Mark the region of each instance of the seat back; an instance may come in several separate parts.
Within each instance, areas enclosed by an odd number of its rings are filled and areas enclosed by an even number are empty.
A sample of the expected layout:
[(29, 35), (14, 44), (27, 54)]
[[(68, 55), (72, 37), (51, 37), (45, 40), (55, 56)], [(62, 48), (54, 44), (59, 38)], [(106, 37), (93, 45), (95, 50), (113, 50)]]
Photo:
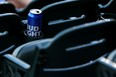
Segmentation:
[[(68, 77), (66, 76), (73, 77), (71, 76), (76, 77), (76, 76), (83, 77), (85, 76), (90, 77), (96, 77), (96, 75), (95, 71), (96, 65), (91, 65), (92, 63), (105, 54), (111, 51), (114, 47), (113, 45), (112, 47), (112, 43), (111, 39), (113, 40), (112, 38), (115, 38), (115, 30), (113, 29), (115, 26), (116, 22), (111, 20), (111, 21), (102, 20), (100, 21), (95, 22), (84, 24), (85, 25), (76, 26), (74, 27), (63, 31), (54, 37), (52, 42), (47, 46), (43, 49), (41, 50), (47, 52), (46, 53), (46, 63), (43, 68), (42, 73), (41, 73), (37, 76), (48, 77), (55, 77), (53, 76), (60, 77), (58, 76)], [(114, 42), (116, 41), (112, 41)], [(41, 47), (39, 48), (41, 49)], [(91, 64), (88, 64), (89, 63)], [(77, 67), (79, 68), (76, 68)]]
[(5, 13), (16, 13), (15, 6), (12, 4), (8, 2), (3, 2), (5, 3), (0, 3), (0, 7), (1, 11), (0, 9), (0, 14)]
[(18, 41), (22, 39), (21, 35), (22, 27), (21, 23), (20, 18), (17, 14), (13, 13), (3, 13), (5, 14), (0, 14), (0, 48), (1, 46), (0, 50), (3, 50), (11, 46), (12, 45), (16, 44), (17, 45), (21, 44), (21, 40), (20, 42)]
[[(115, 46), (112, 46), (112, 43), (114, 43), (115, 36), (115, 32), (114, 28), (116, 23), (114, 23), (116, 22), (111, 20), (111, 21), (102, 20), (100, 21), (90, 23), (82, 24), (84, 25), (75, 26), (60, 33), (53, 38), (54, 39), (50, 45), (44, 50), (46, 50), (47, 58), (48, 61), (46, 67), (51, 67), (51, 68), (55, 67), (59, 68), (60, 67), (68, 67), (80, 64), (82, 62), (83, 64), (84, 59), (87, 60), (93, 59), (93, 60), (101, 56), (107, 52), (109, 52)], [(95, 44), (94, 46), (92, 45)], [(79, 56), (76, 56), (77, 55)], [(77, 60), (78, 59), (80, 60)]]
[[(53, 3), (47, 5), (42, 8), (41, 9), (43, 13), (43, 21), (45, 16), (45, 20), (48, 21), (56, 20), (61, 19), (66, 19), (70, 17), (80, 16), (84, 14), (87, 15), (95, 16), (93, 18), (95, 17), (97, 12), (96, 11), (98, 8), (97, 4), (98, 5), (96, 1), (94, 0), (87, 0), (89, 1), (83, 0), (64, 0), (66, 1), (61, 1)], [(92, 3), (89, 5), (87, 4)]]
[[(82, 17), (77, 17), (73, 19), (69, 18), (70, 19), (63, 20), (63, 19), (49, 22), (47, 27), (43, 29), (43, 37), (41, 38), (49, 38), (53, 37), (61, 31), (67, 28), (72, 27), (76, 25), (79, 25), (84, 23), (91, 22), (91, 21), (87, 19), (85, 15), (80, 16)], [(44, 25), (43, 24), (43, 26), (44, 26)]]
[[(77, 19), (75, 20), (80, 21), (75, 23), (77, 23), (77, 25), (80, 23), (78, 22), (83, 22), (83, 24), (85, 20), (85, 22), (90, 21), (96, 21), (97, 19), (98, 12), (97, 11), (98, 8), (97, 3), (95, 0), (87, 0), (89, 1), (83, 0), (64, 0), (66, 1), (61, 1), (49, 4), (40, 9), (41, 11), (42, 9), (42, 31), (45, 37), (48, 36), (48, 37), (52, 35), (53, 36), (52, 34), (54, 33), (55, 35), (58, 31), (62, 31), (60, 30), (59, 29), (59, 28), (63, 30), (64, 28), (64, 26), (61, 26), (61, 28), (59, 24), (59, 27), (51, 26), (48, 24), (51, 22), (59, 22), (60, 20), (67, 21), (67, 22), (70, 21), (74, 21), (69, 19), (71, 18), (69, 17), (77, 17)], [(83, 15), (85, 15), (85, 17), (83, 18), (79, 18)], [(68, 24), (66, 24), (66, 26), (70, 25)], [(65, 27), (65, 29), (68, 28), (68, 27)], [(89, 5), (87, 4), (92, 3)], [(56, 30), (55, 32), (53, 31)], [(72, 25), (73, 27), (73, 24)]]

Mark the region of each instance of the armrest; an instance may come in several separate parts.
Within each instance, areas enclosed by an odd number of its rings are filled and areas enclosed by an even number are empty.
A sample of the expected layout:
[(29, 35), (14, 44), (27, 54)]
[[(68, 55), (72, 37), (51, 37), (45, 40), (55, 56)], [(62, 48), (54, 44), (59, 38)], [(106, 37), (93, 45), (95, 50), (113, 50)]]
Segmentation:
[(30, 68), (30, 65), (23, 61), (17, 58), (12, 55), (8, 54), (5, 54), (4, 57), (8, 64), (14, 65), (16, 67), (22, 70), (23, 71), (27, 72)]

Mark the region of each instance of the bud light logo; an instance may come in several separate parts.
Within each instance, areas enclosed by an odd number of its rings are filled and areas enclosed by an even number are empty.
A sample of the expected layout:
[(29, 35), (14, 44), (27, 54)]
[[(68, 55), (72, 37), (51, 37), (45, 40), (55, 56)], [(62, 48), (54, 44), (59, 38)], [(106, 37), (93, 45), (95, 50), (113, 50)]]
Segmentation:
[(39, 27), (37, 26), (32, 26), (28, 25), (27, 28), (27, 35), (33, 37), (40, 37), (41, 35), (41, 31)]

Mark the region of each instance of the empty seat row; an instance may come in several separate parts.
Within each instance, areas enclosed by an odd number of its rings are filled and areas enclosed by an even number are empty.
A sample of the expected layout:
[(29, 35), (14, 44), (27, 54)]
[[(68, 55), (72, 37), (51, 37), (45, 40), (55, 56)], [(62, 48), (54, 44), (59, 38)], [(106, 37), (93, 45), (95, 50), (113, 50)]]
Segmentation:
[[(40, 9), (45, 6), (55, 2), (64, 1), (72, 1), (70, 0), (51, 0), (47, 1), (43, 0), (33, 0), (29, 3), (31, 4), (28, 4), (28, 6), (24, 8), (25, 9), (19, 11), (15, 9), (14, 5), (8, 2), (2, 3), (0, 3), (0, 8), (2, 8), (0, 11), (0, 13), (4, 13), (13, 12), (14, 13), (15, 12), (19, 14), (19, 15), (23, 17), (27, 16), (28, 13), (30, 9), (36, 8)], [(93, 2), (89, 2), (89, 1), (93, 1), (96, 2), (99, 7), (99, 8), (101, 12), (110, 13), (116, 13), (115, 10), (115, 4), (116, 4), (115, 0), (77, 0), (78, 1), (87, 2), (88, 1), (89, 3), (90, 4), (95, 4)], [(86, 4), (84, 4), (89, 6), (88, 3)], [(5, 10), (2, 10), (3, 9)]]

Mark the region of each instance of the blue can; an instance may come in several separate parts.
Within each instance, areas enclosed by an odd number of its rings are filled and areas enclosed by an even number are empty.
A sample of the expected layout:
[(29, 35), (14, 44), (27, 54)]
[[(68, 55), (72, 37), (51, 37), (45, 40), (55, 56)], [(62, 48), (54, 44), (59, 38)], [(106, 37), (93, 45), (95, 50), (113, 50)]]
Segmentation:
[(28, 21), (27, 25), (27, 29), (26, 34), (31, 37), (41, 37), (42, 21), (42, 11), (38, 9), (31, 9), (29, 13), (28, 14), (28, 19), (27, 23)]

